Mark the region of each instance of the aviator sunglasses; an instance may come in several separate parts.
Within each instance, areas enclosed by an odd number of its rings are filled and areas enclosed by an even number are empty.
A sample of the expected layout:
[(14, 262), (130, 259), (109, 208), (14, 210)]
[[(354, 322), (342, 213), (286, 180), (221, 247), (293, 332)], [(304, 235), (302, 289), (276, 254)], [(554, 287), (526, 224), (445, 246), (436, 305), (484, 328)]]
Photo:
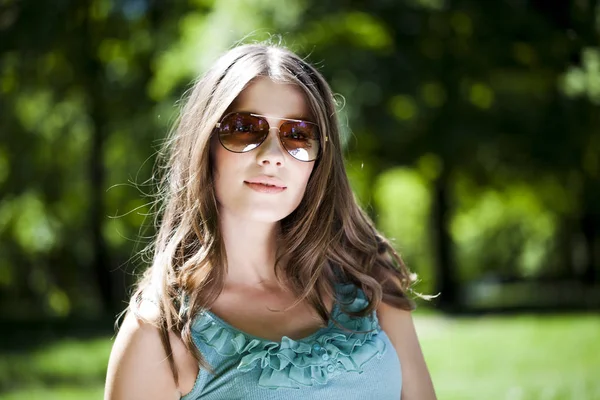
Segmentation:
[[(266, 116), (247, 112), (233, 112), (225, 115), (215, 127), (221, 144), (224, 148), (232, 152), (239, 153), (248, 152), (258, 147), (264, 142), (272, 128), (266, 120)], [(306, 162), (317, 160), (321, 150), (320, 139), (320, 132), (317, 124), (301, 120), (272, 117), (268, 117), (284, 121), (278, 128), (279, 133), (278, 137), (283, 147), (291, 156), (300, 161)]]

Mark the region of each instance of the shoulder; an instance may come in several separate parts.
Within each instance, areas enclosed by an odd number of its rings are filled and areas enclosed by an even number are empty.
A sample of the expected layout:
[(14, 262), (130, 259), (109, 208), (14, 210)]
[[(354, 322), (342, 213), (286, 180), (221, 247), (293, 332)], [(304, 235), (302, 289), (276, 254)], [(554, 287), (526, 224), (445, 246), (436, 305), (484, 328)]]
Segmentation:
[(406, 352), (407, 348), (412, 347), (419, 346), (416, 331), (411, 312), (406, 310), (400, 309), (387, 304), (382, 301), (376, 311), (378, 320), (382, 330), (386, 333), (392, 343), (399, 354)]
[[(152, 324), (158, 317), (158, 308), (145, 300), (140, 306), (139, 312), (143, 319), (138, 318), (132, 312), (128, 311), (115, 339), (111, 353), (107, 371), (105, 399), (115, 400), (126, 399), (139, 400), (162, 399), (179, 399), (182, 393), (175, 383), (161, 339), (159, 329)], [(175, 360), (181, 359), (181, 353), (185, 350), (182, 342), (172, 333), (170, 338)]]
[(402, 391), (402, 398), (407, 400), (420, 399), (436, 399), (431, 378), (424, 359), (413, 320), (411, 311), (400, 309), (381, 302), (376, 312), (381, 328), (386, 334), (390, 340), (396, 351), (401, 365), (403, 386)]

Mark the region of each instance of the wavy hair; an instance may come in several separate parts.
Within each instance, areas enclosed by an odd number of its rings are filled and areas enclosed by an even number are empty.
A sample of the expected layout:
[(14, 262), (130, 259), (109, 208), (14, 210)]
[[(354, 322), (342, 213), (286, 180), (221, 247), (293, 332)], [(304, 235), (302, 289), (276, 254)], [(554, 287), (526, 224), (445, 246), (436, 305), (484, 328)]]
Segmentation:
[(227, 260), (218, 220), (219, 216), (211, 166), (210, 139), (215, 125), (241, 92), (257, 77), (268, 77), (272, 80), (297, 85), (303, 92), (313, 117), (321, 129), (322, 154), (316, 161), (301, 203), (292, 213), (280, 221), (281, 229), (275, 273), (279, 282), (292, 291), (299, 298), (290, 308), (305, 300), (312, 306), (326, 323), (331, 317), (323, 300), (326, 296), (335, 298), (334, 283), (353, 283), (364, 291), (369, 301), (368, 307), (355, 315), (365, 315), (374, 311), (382, 301), (397, 308), (412, 310), (415, 305), (406, 295), (414, 280), (400, 257), (357, 203), (350, 186), (344, 166), (335, 101), (330, 88), (320, 73), (302, 58), (282, 47), (263, 44), (249, 44), (233, 48), (220, 57), (187, 94), (182, 110), (165, 144), (162, 163), (164, 173), (159, 185), (160, 209), (157, 220), (157, 235), (152, 245), (153, 261), (142, 277), (128, 307), (139, 319), (141, 299), (148, 298), (155, 302), (159, 310), (158, 318), (149, 321), (158, 328), (176, 383), (179, 376), (172, 355), (169, 332), (177, 334), (197, 360), (201, 368), (212, 370), (192, 341), (191, 324), (198, 313), (211, 307), (223, 289)]

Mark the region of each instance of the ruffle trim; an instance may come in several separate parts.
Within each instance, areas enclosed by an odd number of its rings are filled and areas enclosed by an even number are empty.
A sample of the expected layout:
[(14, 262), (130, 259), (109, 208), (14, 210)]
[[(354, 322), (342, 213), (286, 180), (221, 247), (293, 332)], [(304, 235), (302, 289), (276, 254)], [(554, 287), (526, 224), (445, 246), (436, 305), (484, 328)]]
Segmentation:
[[(351, 331), (347, 331), (330, 322), (329, 326), (304, 339), (294, 340), (284, 336), (280, 342), (276, 342), (251, 336), (236, 329), (209, 312), (202, 312), (196, 319), (192, 327), (193, 333), (222, 356), (242, 356), (238, 365), (238, 370), (247, 372), (259, 365), (262, 370), (258, 383), (260, 387), (271, 389), (286, 388), (297, 388), (327, 383), (330, 379), (345, 371), (354, 371), (362, 374), (362, 367), (374, 357), (381, 358), (386, 350), (386, 344), (378, 335), (380, 328), (375, 312), (365, 317), (353, 317), (342, 311), (337, 303), (332, 313), (337, 322)], [(364, 309), (368, 302), (363, 292), (352, 285), (338, 285), (339, 301), (343, 310), (355, 312)]]

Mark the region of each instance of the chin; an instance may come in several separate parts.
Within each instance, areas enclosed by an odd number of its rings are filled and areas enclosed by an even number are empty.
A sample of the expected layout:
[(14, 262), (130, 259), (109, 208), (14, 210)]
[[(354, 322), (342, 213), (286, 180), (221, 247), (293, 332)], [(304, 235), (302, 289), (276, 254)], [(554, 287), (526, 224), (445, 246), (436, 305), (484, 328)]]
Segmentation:
[(241, 221), (244, 220), (265, 223), (275, 223), (280, 221), (287, 217), (294, 212), (300, 203), (295, 201), (292, 202), (283, 198), (278, 201), (239, 201), (223, 202), (217, 197), (219, 205), (219, 209), (224, 212)]
[(292, 210), (280, 210), (266, 209), (264, 210), (253, 210), (245, 213), (245, 218), (251, 220), (259, 222), (270, 223), (274, 223), (280, 221), (289, 215), (294, 211)]

